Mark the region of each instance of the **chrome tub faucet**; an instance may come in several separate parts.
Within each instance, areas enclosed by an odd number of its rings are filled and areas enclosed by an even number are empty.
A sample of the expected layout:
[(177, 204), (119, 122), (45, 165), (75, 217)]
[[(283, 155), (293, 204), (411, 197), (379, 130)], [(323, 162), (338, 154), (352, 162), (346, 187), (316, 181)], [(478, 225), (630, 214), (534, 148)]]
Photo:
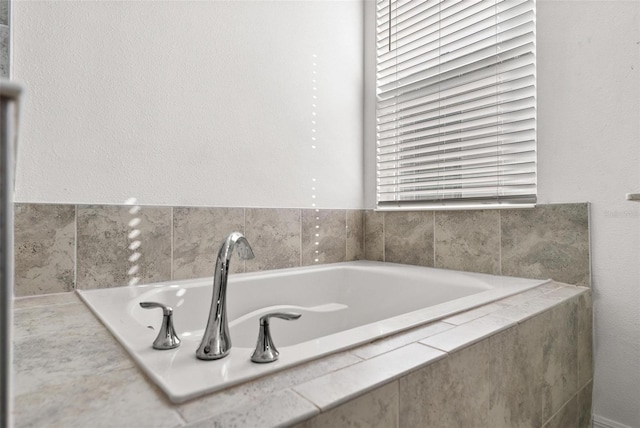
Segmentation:
[(196, 352), (197, 358), (204, 360), (215, 360), (227, 356), (231, 348), (231, 339), (229, 333), (226, 305), (226, 295), (228, 274), (230, 259), (235, 247), (240, 258), (246, 260), (254, 258), (254, 254), (246, 238), (240, 232), (232, 232), (221, 245), (218, 253), (215, 267), (212, 302), (207, 324), (202, 341)]

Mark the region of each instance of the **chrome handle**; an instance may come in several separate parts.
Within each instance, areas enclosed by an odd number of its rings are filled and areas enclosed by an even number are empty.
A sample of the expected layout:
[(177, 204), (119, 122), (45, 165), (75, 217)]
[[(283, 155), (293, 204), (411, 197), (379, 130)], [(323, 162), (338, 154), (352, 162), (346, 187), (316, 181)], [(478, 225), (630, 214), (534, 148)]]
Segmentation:
[(153, 348), (159, 350), (165, 350), (177, 348), (180, 345), (181, 341), (177, 335), (174, 328), (172, 319), (173, 309), (166, 305), (156, 302), (140, 302), (140, 306), (145, 309), (161, 308), (163, 311), (163, 321), (159, 332), (153, 343)]
[(301, 317), (302, 314), (290, 312), (273, 312), (265, 315), (260, 318), (260, 328), (256, 348), (251, 356), (251, 361), (255, 363), (269, 363), (277, 360), (279, 356), (279, 353), (274, 344), (270, 332), (269, 323), (269, 319), (273, 317), (285, 320), (295, 320)]

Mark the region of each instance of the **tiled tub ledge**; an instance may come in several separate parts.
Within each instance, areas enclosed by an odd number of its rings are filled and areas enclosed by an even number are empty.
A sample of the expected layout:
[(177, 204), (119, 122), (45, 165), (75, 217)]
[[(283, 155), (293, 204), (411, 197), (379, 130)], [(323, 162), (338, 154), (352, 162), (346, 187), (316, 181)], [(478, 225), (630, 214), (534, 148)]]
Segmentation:
[(14, 419), (16, 427), (54, 426), (247, 427), (287, 426), (316, 427), (362, 426), (395, 427), (478, 427), (482, 426), (587, 427), (590, 421), (592, 367), (591, 294), (590, 289), (552, 282), (517, 295), (435, 322), (178, 405), (172, 404), (137, 368), (128, 355), (73, 293), (16, 299), (14, 310)]

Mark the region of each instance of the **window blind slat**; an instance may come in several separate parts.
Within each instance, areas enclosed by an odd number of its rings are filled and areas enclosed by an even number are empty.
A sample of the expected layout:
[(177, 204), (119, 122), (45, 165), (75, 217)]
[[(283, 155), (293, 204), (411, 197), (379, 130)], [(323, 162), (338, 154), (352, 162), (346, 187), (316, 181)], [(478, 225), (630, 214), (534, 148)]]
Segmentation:
[(384, 138), (378, 138), (381, 147), (395, 144), (400, 147), (402, 147), (413, 141), (425, 141), (435, 138), (439, 138), (456, 133), (456, 138), (463, 138), (463, 135), (469, 137), (474, 135), (474, 130), (478, 130), (477, 134), (486, 133), (483, 129), (490, 127), (498, 132), (500, 131), (499, 126), (511, 123), (522, 121), (534, 114), (534, 108), (526, 108), (524, 109), (487, 116), (458, 121), (453, 117), (442, 123), (435, 125), (430, 128), (403, 135), (395, 136)]
[(527, 142), (498, 145), (491, 147), (469, 148), (465, 150), (449, 152), (445, 150), (436, 152), (430, 151), (422, 153), (418, 151), (411, 154), (414, 157), (407, 157), (406, 153), (403, 158), (393, 154), (382, 156), (379, 162), (382, 167), (395, 165), (396, 168), (407, 164), (416, 167), (416, 159), (415, 155), (419, 155), (420, 164), (426, 165), (433, 162), (437, 167), (439, 163), (445, 163), (450, 160), (454, 160), (475, 159), (483, 157), (495, 157), (508, 154), (519, 155), (514, 157), (528, 158), (530, 154), (534, 152), (535, 148), (535, 144), (532, 140)]
[(408, 102), (418, 97), (429, 94), (437, 94), (441, 92), (449, 91), (459, 86), (466, 85), (471, 88), (483, 83), (482, 79), (497, 77), (502, 81), (504, 81), (500, 75), (505, 74), (505, 78), (509, 81), (509, 75), (515, 74), (521, 77), (525, 75), (535, 75), (535, 65), (530, 61), (534, 60), (533, 55), (526, 55), (534, 47), (533, 43), (513, 49), (503, 55), (502, 62), (496, 63), (495, 58), (489, 58), (478, 62), (463, 71), (447, 72), (428, 77), (401, 88), (394, 88), (385, 92), (381, 90), (378, 95), (380, 109), (399, 104), (400, 109)]
[[(498, 55), (498, 51), (502, 52), (511, 50), (531, 44), (533, 33), (526, 33), (506, 40), (497, 47), (491, 42), (491, 38), (485, 39), (475, 42), (472, 46), (468, 46), (457, 51), (447, 53), (446, 56), (440, 56), (398, 73), (395, 78), (383, 77), (376, 79), (382, 93), (391, 89), (397, 90), (421, 80), (427, 78), (449, 71), (465, 67), (475, 62), (489, 59), (493, 60), (493, 64), (501, 62), (505, 59), (504, 54)], [(507, 37), (512, 34), (504, 36)]]
[[(453, 96), (443, 100), (438, 100), (420, 105), (418, 109), (411, 109), (414, 114), (407, 114), (403, 112), (394, 116), (387, 116), (385, 121), (380, 121), (377, 126), (379, 133), (391, 130), (396, 130), (401, 133), (407, 126), (411, 126), (420, 122), (437, 117), (442, 114), (446, 115), (454, 113), (462, 108), (469, 110), (512, 101), (521, 100), (532, 96), (534, 87), (530, 77), (515, 81), (513, 85), (505, 84), (507, 91), (496, 94), (495, 87), (485, 87), (470, 93), (465, 93)], [(379, 136), (385, 136), (380, 133)]]
[(441, 201), (449, 199), (461, 200), (468, 199), (482, 199), (486, 202), (490, 199), (499, 200), (503, 198), (516, 199), (514, 200), (523, 199), (519, 202), (526, 203), (535, 202), (536, 185), (532, 184), (512, 184), (503, 186), (489, 185), (468, 186), (455, 189), (435, 189), (408, 191), (400, 193), (392, 192), (384, 192), (379, 194), (380, 200), (388, 202), (393, 201), (415, 201), (419, 200), (424, 201)]
[(526, 87), (522, 90), (500, 95), (490, 95), (439, 109), (435, 108), (405, 120), (399, 120), (395, 123), (395, 127), (390, 129), (379, 129), (378, 136), (380, 140), (394, 137), (409, 136), (418, 131), (436, 126), (440, 127), (447, 123), (449, 118), (456, 122), (469, 120), (490, 115), (494, 116), (505, 112), (527, 108), (535, 106), (535, 99), (531, 94), (530, 87)]
[(532, 20), (534, 14), (530, 11), (522, 14), (513, 16), (497, 24), (495, 16), (490, 16), (480, 21), (470, 20), (469, 24), (446, 36), (441, 33), (433, 33), (420, 39), (422, 43), (412, 43), (412, 49), (402, 53), (399, 52), (395, 55), (388, 55), (388, 59), (378, 62), (378, 74), (384, 76), (396, 71), (401, 71), (414, 64), (438, 57), (441, 52), (448, 52), (456, 50), (461, 46), (468, 46), (470, 40), (480, 40), (494, 36), (494, 42), (499, 43), (516, 30), (525, 34), (534, 24)]
[(433, 162), (426, 164), (421, 163), (417, 165), (395, 168), (389, 168), (378, 171), (378, 180), (389, 178), (393, 178), (397, 176), (409, 176), (415, 171), (419, 171), (419, 173), (428, 173), (455, 170), (459, 174), (465, 170), (474, 170), (480, 168), (497, 168), (511, 166), (518, 166), (527, 165), (531, 163), (535, 164), (535, 156), (529, 156), (525, 153), (507, 154), (501, 157), (504, 163), (496, 164), (492, 158), (479, 158), (463, 159), (447, 162), (445, 167), (444, 164), (434, 165)]
[[(394, 99), (379, 100), (378, 113), (378, 122), (384, 122), (411, 115), (421, 111), (423, 106), (427, 104), (441, 101), (448, 102), (449, 98), (464, 96), (464, 94), (485, 89), (492, 89), (498, 93), (505, 92), (519, 86), (535, 86), (535, 78), (533, 74), (535, 67), (530, 64), (524, 64), (526, 58), (521, 61), (514, 60), (506, 64), (497, 65), (499, 73), (489, 67), (482, 70), (473, 72), (455, 79), (451, 79), (427, 86), (422, 90), (417, 90), (397, 97), (394, 105)], [(522, 80), (527, 78), (531, 81), (525, 85)], [(502, 82), (500, 86), (496, 87), (496, 81)]]

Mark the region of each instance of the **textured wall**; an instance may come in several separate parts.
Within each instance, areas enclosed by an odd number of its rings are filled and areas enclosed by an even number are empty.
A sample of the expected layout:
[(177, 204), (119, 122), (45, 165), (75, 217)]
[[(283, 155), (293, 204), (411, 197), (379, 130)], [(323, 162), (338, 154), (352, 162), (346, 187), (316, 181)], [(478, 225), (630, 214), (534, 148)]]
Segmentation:
[(24, 83), (30, 96), (24, 110), (24, 128), (18, 162), (16, 200), (22, 202), (118, 204), (133, 196), (146, 205), (187, 205), (251, 207), (362, 208), (362, 3), (358, 1), (223, 1), (138, 2), (118, 1), (93, 2), (17, 1), (14, 8), (14, 78)]

